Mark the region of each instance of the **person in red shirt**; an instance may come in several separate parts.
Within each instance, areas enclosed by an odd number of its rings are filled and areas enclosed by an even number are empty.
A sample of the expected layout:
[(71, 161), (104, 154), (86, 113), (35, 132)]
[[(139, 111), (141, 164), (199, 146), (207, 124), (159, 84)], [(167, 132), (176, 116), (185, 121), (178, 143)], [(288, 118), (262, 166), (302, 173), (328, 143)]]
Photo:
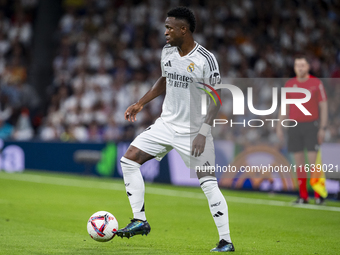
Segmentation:
[[(297, 126), (288, 128), (288, 151), (292, 153), (295, 161), (299, 187), (299, 196), (295, 203), (308, 203), (307, 180), (307, 174), (304, 167), (305, 163), (305, 158), (304, 149), (307, 149), (308, 163), (313, 165), (316, 161), (317, 151), (319, 150), (319, 146), (323, 143), (328, 119), (328, 114), (327, 97), (322, 82), (317, 78), (309, 74), (309, 64), (306, 57), (302, 56), (295, 57), (294, 68), (296, 77), (291, 79), (286, 82), (285, 87), (292, 87), (303, 88), (309, 90), (311, 94), (310, 100), (302, 105), (312, 114), (310, 115), (306, 115), (294, 104), (287, 104), (286, 114), (290, 117), (289, 118), (297, 121)], [(292, 99), (304, 98), (306, 96), (302, 93), (287, 93), (287, 98)], [(284, 138), (282, 125), (278, 124), (276, 130), (277, 135), (282, 142)], [(314, 194), (316, 204), (323, 204), (324, 200), (316, 191)], [(280, 123), (286, 116), (281, 114), (281, 108), (279, 114)]]

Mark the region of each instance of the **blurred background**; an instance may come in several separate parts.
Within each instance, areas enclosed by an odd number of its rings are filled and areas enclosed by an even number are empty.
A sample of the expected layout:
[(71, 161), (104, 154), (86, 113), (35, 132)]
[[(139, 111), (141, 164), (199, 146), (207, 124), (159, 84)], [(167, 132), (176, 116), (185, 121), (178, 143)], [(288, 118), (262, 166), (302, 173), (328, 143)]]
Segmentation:
[[(144, 95), (161, 75), (160, 64), (161, 51), (165, 43), (164, 32), (164, 22), (167, 10), (179, 5), (188, 6), (195, 12), (197, 23), (194, 39), (213, 53), (218, 61), (223, 82), (241, 78), (288, 78), (294, 76), (293, 68), (294, 54), (303, 52), (310, 60), (311, 74), (323, 79), (329, 102), (329, 124), (326, 133), (326, 145), (331, 146), (329, 160), (335, 160), (340, 152), (340, 82), (326, 82), (340, 77), (340, 2), (336, 0), (277, 0), (273, 1), (229, 0), (194, 1), (120, 0), (0, 0), (0, 137), (5, 142), (0, 145), (3, 150), (2, 167), (13, 171), (24, 168), (82, 172), (84, 168), (76, 162), (87, 165), (86, 170), (100, 175), (117, 176), (121, 174), (116, 161), (123, 153), (130, 141), (153, 122), (160, 115), (163, 98), (159, 97), (147, 105), (140, 114), (137, 123), (131, 124), (124, 120), (124, 113), (127, 107)], [(250, 146), (266, 146), (286, 158), (287, 162), (291, 160), (286, 150), (286, 145), (278, 144), (274, 128), (255, 129), (223, 127), (216, 135), (217, 149), (223, 164), (231, 163), (236, 156)], [(155, 167), (152, 173), (145, 171), (150, 181), (171, 182), (175, 184), (193, 184), (191, 179), (181, 183), (181, 173), (175, 178), (172, 172), (158, 169), (184, 168), (178, 162), (178, 156), (171, 152), (166, 159)], [(270, 189), (287, 191), (296, 189), (296, 184), (293, 180), (287, 184), (257, 181), (243, 182), (240, 188)], [(253, 106), (260, 109), (271, 103), (271, 85), (259, 82), (254, 88), (256, 99)], [(230, 107), (224, 107), (220, 113), (220, 118), (230, 118)], [(80, 150), (100, 151), (100, 157), (95, 154), (74, 154)], [(339, 191), (338, 183), (329, 182), (333, 194)], [(18, 147), (23, 150), (10, 162), (10, 156)], [(23, 163), (18, 163), (20, 157), (25, 159)]]

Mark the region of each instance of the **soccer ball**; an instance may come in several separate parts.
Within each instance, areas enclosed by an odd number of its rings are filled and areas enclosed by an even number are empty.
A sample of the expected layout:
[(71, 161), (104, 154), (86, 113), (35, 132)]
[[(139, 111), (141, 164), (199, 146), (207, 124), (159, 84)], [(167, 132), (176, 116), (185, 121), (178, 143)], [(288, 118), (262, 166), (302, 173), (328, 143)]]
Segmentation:
[(118, 222), (114, 216), (110, 213), (106, 211), (99, 211), (95, 213), (89, 218), (87, 225), (87, 230), (90, 236), (95, 240), (101, 242), (105, 242), (111, 240), (115, 235), (115, 233), (118, 229)]

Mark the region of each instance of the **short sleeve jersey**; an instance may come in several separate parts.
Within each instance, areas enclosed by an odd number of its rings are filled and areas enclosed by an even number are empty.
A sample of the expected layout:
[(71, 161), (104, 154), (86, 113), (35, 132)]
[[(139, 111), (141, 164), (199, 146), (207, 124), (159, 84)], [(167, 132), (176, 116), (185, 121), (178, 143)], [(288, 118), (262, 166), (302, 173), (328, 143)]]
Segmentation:
[[(310, 115), (305, 115), (297, 106), (293, 104), (289, 105), (289, 118), (297, 121), (298, 122), (311, 122), (319, 119), (319, 103), (327, 100), (327, 98), (324, 87), (321, 81), (317, 78), (311, 75), (310, 75), (308, 79), (303, 82), (299, 82), (296, 77), (291, 79), (286, 82), (285, 87), (295, 87), (307, 89), (311, 92), (311, 99), (307, 102), (302, 105), (312, 114)], [(306, 96), (301, 93), (287, 93), (287, 98), (292, 99), (296, 99), (303, 98)]]
[(165, 45), (162, 51), (161, 62), (162, 76), (166, 78), (166, 94), (163, 104), (161, 118), (173, 128), (177, 133), (190, 133), (197, 132), (204, 121), (205, 116), (201, 114), (201, 95), (206, 92), (199, 88), (206, 88), (202, 83), (212, 86), (221, 82), (218, 64), (213, 54), (197, 43), (192, 51), (186, 55), (181, 57), (177, 47), (173, 47), (169, 45)]

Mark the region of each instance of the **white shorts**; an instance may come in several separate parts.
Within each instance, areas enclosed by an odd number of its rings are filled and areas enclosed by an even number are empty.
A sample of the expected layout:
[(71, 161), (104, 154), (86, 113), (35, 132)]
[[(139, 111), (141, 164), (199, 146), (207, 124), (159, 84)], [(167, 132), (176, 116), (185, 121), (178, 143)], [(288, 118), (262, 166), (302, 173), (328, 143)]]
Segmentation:
[(131, 145), (155, 157), (159, 161), (170, 151), (174, 149), (177, 151), (185, 163), (187, 167), (191, 169), (206, 168), (210, 166), (215, 166), (215, 154), (212, 134), (210, 132), (206, 138), (206, 142), (205, 146), (204, 151), (199, 157), (195, 157), (191, 155), (192, 146), (191, 145), (193, 140), (197, 135), (199, 133), (185, 134), (181, 134), (176, 132), (167, 124), (159, 117), (154, 124), (149, 127), (135, 138)]

